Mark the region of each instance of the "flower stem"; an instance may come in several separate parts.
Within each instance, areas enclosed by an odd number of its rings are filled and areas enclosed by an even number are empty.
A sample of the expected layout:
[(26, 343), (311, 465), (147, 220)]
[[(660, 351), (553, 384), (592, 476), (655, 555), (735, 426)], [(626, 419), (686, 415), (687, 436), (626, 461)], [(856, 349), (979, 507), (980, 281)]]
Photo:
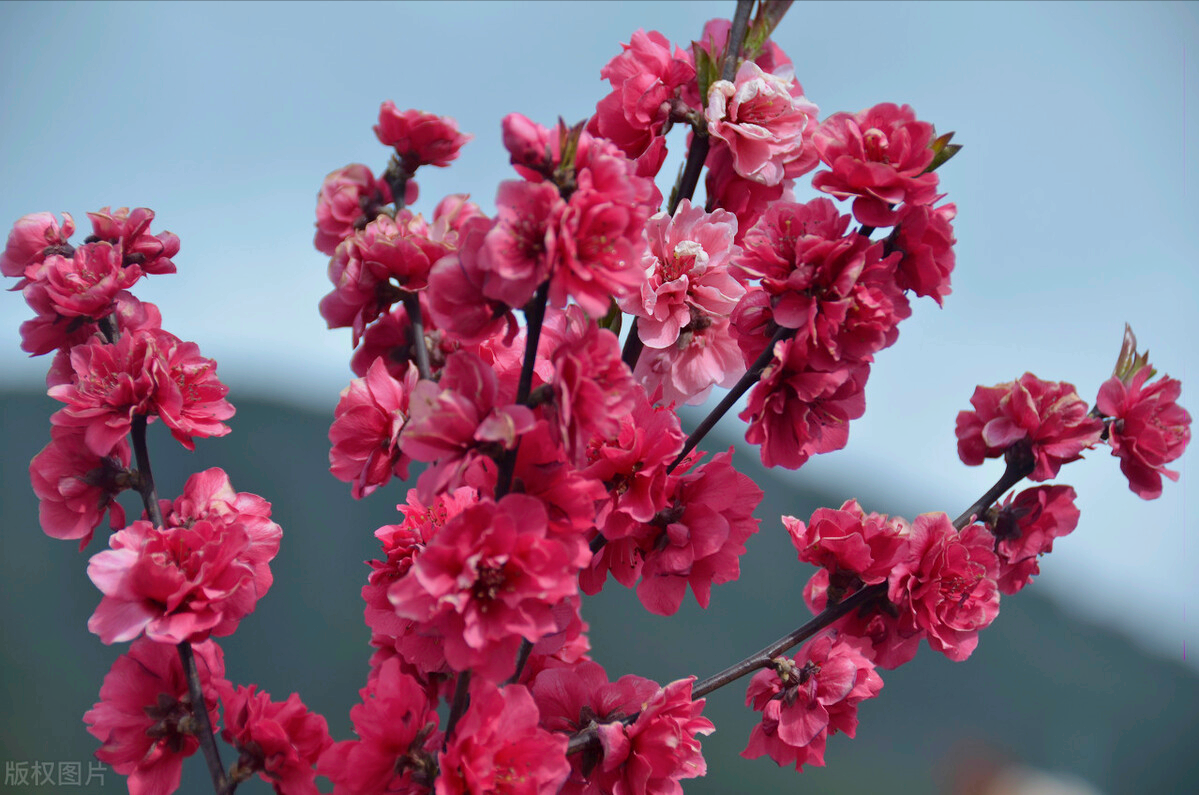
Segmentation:
[(148, 419), (147, 415), (135, 415), (131, 426), (132, 443), (138, 472), (137, 483), (147, 515), (155, 527), (161, 527), (163, 522), (146, 443), (146, 434)]
[(1034, 471), (1035, 461), (1026, 443), (1018, 443), (1008, 448), (1005, 454), (1006, 469), (998, 481), (981, 497), (953, 522), (954, 527), (960, 531), (975, 517), (980, 516), (1005, 492)]
[(406, 293), (403, 299), (403, 303), (410, 323), (413, 337), (413, 347), (416, 357), (416, 361), (419, 373), (421, 379), (432, 380), (428, 348), (425, 338), (422, 312), (420, 307), (419, 298), (416, 293)]
[(448, 747), (454, 730), (458, 721), (469, 705), (469, 687), (472, 674), (469, 669), (459, 674), (445, 730), (443, 749)]
[(634, 316), (629, 326), (628, 335), (622, 350), (622, 361), (628, 366), (630, 370), (634, 370), (643, 348), (643, 344), (639, 337), (638, 328), (638, 317)]
[(796, 329), (780, 327), (773, 336), (766, 348), (729, 392), (688, 437), (682, 450), (668, 468), (668, 473), (677, 468), (686, 457), (745, 392), (758, 381), (762, 373), (774, 358), (776, 344), (793, 336)]
[(212, 779), (215, 795), (230, 795), (236, 786), (228, 781), (219, 755), (200, 681), (191, 644), (185, 641), (177, 645), (178, 651), (186, 678), (192, 707), (191, 711), (200, 728), (198, 738)]

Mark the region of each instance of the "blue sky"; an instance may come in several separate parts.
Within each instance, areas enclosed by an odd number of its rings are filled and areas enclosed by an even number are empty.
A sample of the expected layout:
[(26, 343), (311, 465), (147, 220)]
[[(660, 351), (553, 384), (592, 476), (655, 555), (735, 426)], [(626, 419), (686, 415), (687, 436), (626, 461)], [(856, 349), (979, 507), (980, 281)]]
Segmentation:
[[(353, 161), (381, 170), (387, 156), (370, 131), (381, 100), (452, 116), (475, 138), (452, 168), (418, 175), (425, 214), (447, 192), (468, 192), (488, 210), (498, 182), (512, 176), (499, 140), (500, 118), (516, 110), (544, 124), (585, 118), (606, 90), (597, 72), (637, 28), (655, 29), (684, 46), (710, 17), (731, 15), (734, 2), (713, 3), (336, 3), (0, 3), (0, 223), (43, 209), (83, 215), (104, 205), (149, 206), (182, 241), (178, 274), (139, 285), (139, 295), (160, 305), (166, 327), (217, 360), (234, 402), (239, 394), (267, 394), (330, 411), (348, 378), (349, 332), (327, 332), (315, 306), (328, 287), (324, 257), (311, 248), (314, 198), (325, 173)], [(942, 172), (942, 187), (958, 205), (955, 290), (942, 309), (921, 298), (895, 347), (880, 354), (867, 389), (868, 413), (852, 427), (848, 449), (812, 460), (797, 476), (846, 490), (864, 477), (906, 506), (957, 513), (998, 476), (999, 465), (968, 469), (957, 460), (952, 426), (976, 385), (1012, 380), (1027, 370), (1047, 379), (1071, 381), (1088, 401), (1111, 370), (1127, 320), (1159, 369), (1184, 381), (1182, 404), (1199, 411), (1190, 377), (1199, 377), (1197, 248), (1192, 230), (1197, 214), (1199, 5), (1184, 3), (804, 3), (794, 5), (775, 36), (822, 115), (888, 101), (907, 104), (966, 147)], [(1115, 461), (1100, 451), (1062, 473), (1080, 492), (1081, 527), (1044, 561), (1039, 587), (1060, 596), (1083, 616), (1113, 621), (1165, 656), (1199, 655), (1199, 543), (1193, 537), (1193, 469), (1185, 457), (1162, 499), (1146, 504), (1128, 490)], [(17, 328), (29, 313), (18, 295), (0, 299), (0, 372), (5, 386), (37, 385), (49, 363), (20, 353)], [(674, 175), (682, 137), (674, 137), (663, 179)]]

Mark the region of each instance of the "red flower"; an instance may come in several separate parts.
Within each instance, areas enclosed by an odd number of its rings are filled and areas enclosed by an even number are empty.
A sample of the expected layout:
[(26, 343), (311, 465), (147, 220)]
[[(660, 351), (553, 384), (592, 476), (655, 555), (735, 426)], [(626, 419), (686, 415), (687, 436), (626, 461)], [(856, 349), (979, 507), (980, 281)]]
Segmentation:
[(827, 118), (813, 136), (813, 143), (822, 161), (833, 170), (816, 173), (812, 186), (843, 200), (854, 195), (853, 215), (862, 224), (878, 227), (894, 225), (898, 218), (893, 206), (901, 203), (930, 204), (935, 198), (938, 179), (935, 173), (924, 173), (935, 155), (930, 145), (935, 135), (933, 125), (917, 120), (911, 107), (883, 103), (855, 114), (839, 113)]
[(170, 258), (176, 255), (180, 249), (180, 242), (177, 236), (169, 232), (150, 235), (149, 227), (155, 216), (154, 212), (146, 208), (136, 208), (132, 211), (123, 207), (114, 211), (106, 207), (97, 212), (87, 214), (93, 225), (94, 238), (120, 246), (124, 266), (136, 267), (143, 274), (160, 274), (176, 273), (176, 267)]
[(995, 508), (994, 520), (989, 523), (996, 541), (996, 551), (1000, 564), (998, 585), (1003, 594), (1014, 594), (1030, 583), (1034, 575), (1039, 574), (1038, 556), (1051, 552), (1054, 539), (1069, 534), (1076, 528), (1081, 513), (1075, 505), (1076, 493), (1072, 487), (1055, 485), (1028, 489), (1015, 496), (1009, 495), (1006, 500)]
[(295, 692), (284, 702), (272, 702), (268, 692), (255, 692), (255, 685), (235, 689), (222, 687), (220, 695), (226, 724), (220, 735), (239, 750), (240, 756), (231, 772), (235, 781), (245, 780), (255, 773), (272, 785), (277, 795), (318, 795), (314, 767), (323, 751), (332, 745), (325, 719), (320, 715), (310, 712)]
[(472, 682), (470, 703), (445, 750), (437, 754), (440, 770), (435, 789), (436, 795), (478, 795), (504, 792), (513, 795), (555, 795), (570, 774), (571, 768), (565, 754), (567, 737), (540, 728), (537, 704), (523, 685), (509, 685), (501, 690), (486, 681), (476, 679)]
[[(103, 743), (95, 756), (128, 778), (130, 795), (168, 795), (179, 788), (183, 759), (199, 749), (199, 742), (190, 726), (194, 708), (178, 650), (172, 645), (141, 638), (114, 662), (101, 687), (99, 702), (83, 716), (89, 732)], [(217, 684), (225, 675), (222, 650), (211, 640), (192, 647), (210, 725), (218, 725)]]
[(907, 558), (896, 566), (889, 578), (888, 599), (897, 606), (907, 625), (924, 631), (931, 648), (958, 662), (970, 656), (978, 642), (977, 634), (994, 620), (999, 610), (999, 591), (997, 585), (999, 562), (994, 551), (995, 539), (982, 525), (970, 525), (959, 534), (944, 512), (919, 515), (913, 524)]
[(39, 500), (39, 518), (42, 529), (49, 536), (62, 539), (81, 539), (80, 550), (90, 542), (94, 530), (101, 522), (106, 511), (110, 512), (110, 522), (114, 530), (125, 526), (125, 513), (115, 496), (126, 487), (120, 480), (130, 467), (131, 455), (127, 442), (121, 440), (107, 456), (98, 456), (87, 449), (82, 430), (52, 426), (52, 441), (30, 462), (30, 473), (33, 489)]
[(956, 425), (959, 457), (967, 465), (980, 465), (984, 459), (1002, 457), (1009, 447), (1021, 442), (1027, 443), (1036, 462), (1035, 469), (1028, 477), (1035, 482), (1056, 478), (1061, 465), (1081, 458), (1081, 452), (1099, 443), (1103, 425), (1101, 420), (1089, 415), (1086, 403), (1079, 398), (1074, 386), (1065, 382), (1046, 382), (1027, 372), (1018, 381), (977, 388), (970, 401), (975, 410), (959, 412)]
[(166, 527), (155, 527), (147, 520), (138, 521), (109, 538), (111, 549), (99, 553), (89, 560), (88, 575), (104, 596), (87, 626), (107, 644), (131, 640), (144, 631), (149, 638), (164, 643), (204, 640), (211, 634), (230, 635), (274, 581), (268, 565), (277, 553), (282, 530), (269, 520), (270, 504), (255, 495), (234, 493), (221, 469), (212, 469), (189, 478), (183, 494), (165, 514)]
[(432, 781), (437, 772), (435, 755), (442, 744), (442, 735), (437, 729), (439, 719), (423, 688), (412, 678), (401, 672), (399, 660), (393, 658), (383, 663), (372, 680), (360, 692), (363, 701), (350, 709), (350, 716), (358, 739), (336, 743), (325, 750), (318, 761), (318, 773), (334, 782), (334, 795), (376, 795), (380, 793), (396, 793), (400, 795), (423, 795), (431, 791)]
[[(369, 167), (362, 164), (351, 164), (326, 175), (317, 198), (315, 248), (322, 253), (332, 256), (340, 243), (377, 216), (382, 207), (392, 201), (391, 191), (385, 180), (375, 178)], [(416, 182), (409, 181), (406, 191), (405, 204), (411, 204), (416, 198)]]
[(1146, 386), (1146, 381), (1155, 373), (1151, 367), (1144, 366), (1131, 376), (1127, 384), (1115, 375), (1101, 386), (1097, 400), (1098, 411), (1112, 418), (1107, 437), (1113, 455), (1119, 457), (1121, 470), (1129, 480), (1131, 490), (1144, 499), (1155, 499), (1161, 495), (1163, 475), (1176, 481), (1179, 474), (1164, 466), (1182, 455), (1191, 438), (1191, 415), (1176, 402), (1181, 392), (1180, 381), (1165, 376)]
[(577, 593), (577, 569), (572, 562), (573, 549), (549, 536), (546, 511), (540, 500), (521, 494), (509, 494), (496, 503), (486, 500), (469, 506), (445, 524), (415, 561), (409, 573), (392, 585), (387, 594), (398, 616), (417, 622), (420, 634), (441, 639), (448, 664), (457, 671), (473, 669), (476, 675), (497, 682), (512, 674), (521, 637), (533, 642), (559, 631), (552, 607), (564, 598)]
[(454, 119), (414, 110), (399, 111), (393, 102), (389, 100), (381, 105), (377, 124), (373, 128), (382, 145), (394, 147), (406, 170), (412, 174), (421, 164), (445, 167), (458, 156), (460, 148), (474, 137), (460, 132)]
[(15, 222), (8, 237), (4, 251), (0, 258), (0, 274), (11, 277), (25, 277), (27, 268), (39, 265), (47, 255), (47, 250), (69, 256), (71, 251), (68, 241), (75, 230), (75, 224), (70, 214), (64, 212), (61, 228), (51, 212), (40, 212), (23, 216)]
[(331, 473), (339, 480), (352, 483), (352, 497), (361, 499), (389, 481), (393, 474), (402, 480), (407, 480), (409, 458), (400, 450), (399, 437), (408, 419), (409, 398), (420, 377), (414, 364), (409, 363), (407, 374), (401, 382), (388, 374), (385, 362), (380, 358), (374, 361), (364, 378), (356, 379), (342, 392), (329, 433), (332, 448), (329, 455)]
[(55, 385), (47, 392), (51, 397), (68, 404), (50, 417), (53, 425), (86, 428), (86, 443), (92, 452), (101, 456), (107, 455), (130, 430), (134, 415), (158, 415), (171, 430), (173, 436), (189, 450), (194, 449), (193, 437), (222, 436), (230, 430), (221, 420), (231, 418), (235, 408), (224, 399), (228, 389), (216, 379), (214, 361), (199, 356), (198, 346), (159, 329), (138, 329), (124, 335), (112, 346), (95, 337), (71, 350), (70, 360), (75, 382)]
[(806, 644), (795, 658), (777, 657), (771, 665), (755, 674), (747, 688), (746, 703), (762, 713), (762, 721), (753, 728), (748, 745), (741, 755), (749, 760), (766, 754), (781, 766), (793, 764), (798, 771), (806, 764), (823, 767), (825, 744), (829, 735), (841, 732), (852, 738), (856, 732), (858, 703), (877, 696), (883, 685), (873, 663), (851, 644), (825, 636)]
[(790, 516), (781, 517), (801, 560), (827, 569), (838, 591), (834, 602), (865, 585), (874, 585), (885, 581), (892, 570), (905, 553), (910, 527), (901, 517), (892, 518), (875, 513), (867, 515), (856, 501), (848, 500), (837, 510), (822, 508), (816, 510), (807, 525)]

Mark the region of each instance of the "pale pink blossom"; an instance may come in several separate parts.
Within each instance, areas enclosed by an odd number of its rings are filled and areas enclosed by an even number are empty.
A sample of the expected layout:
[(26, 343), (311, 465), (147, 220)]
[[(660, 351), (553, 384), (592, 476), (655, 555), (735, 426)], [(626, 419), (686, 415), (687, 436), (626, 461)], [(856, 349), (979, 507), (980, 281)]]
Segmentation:
[(663, 349), (645, 348), (639, 356), (633, 375), (649, 394), (660, 392), (660, 400), (665, 403), (697, 405), (705, 401), (714, 386), (730, 388), (745, 374), (746, 366), (737, 338), (732, 334), (728, 317), (711, 317), (693, 309), (691, 320), (682, 330), (673, 344)]
[[(143, 638), (134, 642), (127, 653), (119, 656), (105, 677), (100, 692), (100, 701), (82, 717), (89, 732), (103, 743), (96, 753), (97, 758), (127, 778), (130, 795), (168, 795), (179, 788), (183, 759), (199, 750), (199, 741), (190, 727), (194, 708), (179, 653), (174, 646)], [(212, 640), (191, 646), (210, 724), (219, 724), (217, 685), (223, 679), (225, 671), (222, 651)]]
[(817, 126), (818, 108), (805, 97), (790, 73), (774, 74), (765, 71), (752, 60), (741, 64), (733, 81), (717, 80), (709, 86), (705, 112), (708, 131), (711, 137), (727, 146), (732, 154), (734, 170), (742, 177), (771, 187), (780, 184), (784, 179), (800, 176), (815, 167), (818, 158), (810, 140)]

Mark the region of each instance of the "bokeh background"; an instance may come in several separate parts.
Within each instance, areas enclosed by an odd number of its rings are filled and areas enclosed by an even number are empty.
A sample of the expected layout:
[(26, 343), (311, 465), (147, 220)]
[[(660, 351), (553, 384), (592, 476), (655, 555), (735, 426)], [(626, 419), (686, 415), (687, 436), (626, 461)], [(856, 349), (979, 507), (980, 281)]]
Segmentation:
[[(325, 173), (353, 161), (381, 170), (388, 155), (370, 132), (381, 100), (453, 116), (475, 138), (451, 169), (421, 171), (418, 210), (428, 212), (445, 193), (465, 192), (490, 211), (498, 182), (513, 177), (500, 142), (500, 118), (516, 111), (544, 124), (585, 119), (608, 88), (597, 73), (639, 26), (685, 46), (711, 17), (732, 15), (731, 3), (3, 3), (0, 13), (0, 224), (41, 209), (83, 215), (102, 206), (149, 206), (159, 214), (154, 226), (180, 235), (179, 274), (139, 284), (139, 296), (160, 305), (166, 327), (213, 357), (239, 411), (230, 437), (205, 443), (192, 456), (160, 439), (155, 461), (177, 490), (190, 471), (221, 464), (239, 487), (271, 499), (286, 533), (275, 589), (228, 648), (231, 679), (258, 682), (281, 698), (294, 689), (328, 716), (336, 737), (349, 737), (348, 708), (365, 675), (365, 632), (355, 601), (375, 527), (390, 520), (402, 487), (358, 505), (324, 470), (327, 422), (348, 379), (349, 333), (325, 330), (315, 305), (328, 290), (324, 257), (311, 248), (314, 196)], [(977, 385), (1010, 380), (1025, 372), (1073, 383), (1088, 401), (1110, 371), (1128, 321), (1158, 369), (1184, 381), (1183, 404), (1195, 409), (1188, 375), (1199, 373), (1196, 339), (1196, 119), (1199, 7), (1192, 3), (795, 4), (775, 36), (822, 115), (888, 101), (907, 104), (966, 147), (942, 172), (942, 188), (957, 205), (958, 268), (944, 309), (920, 298), (895, 347), (880, 354), (867, 388), (868, 413), (853, 425), (847, 449), (814, 459), (798, 473), (778, 473), (741, 582), (716, 590), (712, 609), (665, 620), (642, 617), (629, 594), (605, 594), (589, 611), (597, 657), (614, 677), (631, 671), (663, 679), (710, 672), (792, 627), (803, 580), (776, 517), (857, 496), (868, 510), (905, 514), (964, 508), (998, 475), (1000, 464), (967, 469), (956, 458), (953, 420)], [(888, 678), (881, 698), (863, 708), (860, 737), (830, 742), (829, 769), (796, 773), (736, 758), (752, 722), (734, 686), (711, 700), (720, 729), (706, 745), (715, 775), (687, 792), (855, 791), (879, 781), (913, 792), (961, 789), (950, 759), (1007, 758), (1080, 776), (1105, 792), (1173, 791), (1198, 772), (1184, 748), (1193, 746), (1199, 581), (1187, 459), (1161, 499), (1147, 504), (1129, 491), (1115, 459), (1098, 452), (1062, 471), (1079, 493), (1082, 525), (1045, 560), (1034, 592), (1010, 600), (970, 661), (955, 666), (929, 652)], [(41, 536), (24, 468), (48, 438), (44, 359), (27, 359), (17, 345), (27, 306), (13, 294), (0, 301), (0, 365), (4, 430), (0, 711), (4, 762), (85, 759), (96, 746), (79, 722), (115, 654), (83, 630), (97, 596), (73, 547)], [(676, 131), (662, 183), (674, 177), (684, 143)], [(721, 445), (740, 443), (733, 422)]]

